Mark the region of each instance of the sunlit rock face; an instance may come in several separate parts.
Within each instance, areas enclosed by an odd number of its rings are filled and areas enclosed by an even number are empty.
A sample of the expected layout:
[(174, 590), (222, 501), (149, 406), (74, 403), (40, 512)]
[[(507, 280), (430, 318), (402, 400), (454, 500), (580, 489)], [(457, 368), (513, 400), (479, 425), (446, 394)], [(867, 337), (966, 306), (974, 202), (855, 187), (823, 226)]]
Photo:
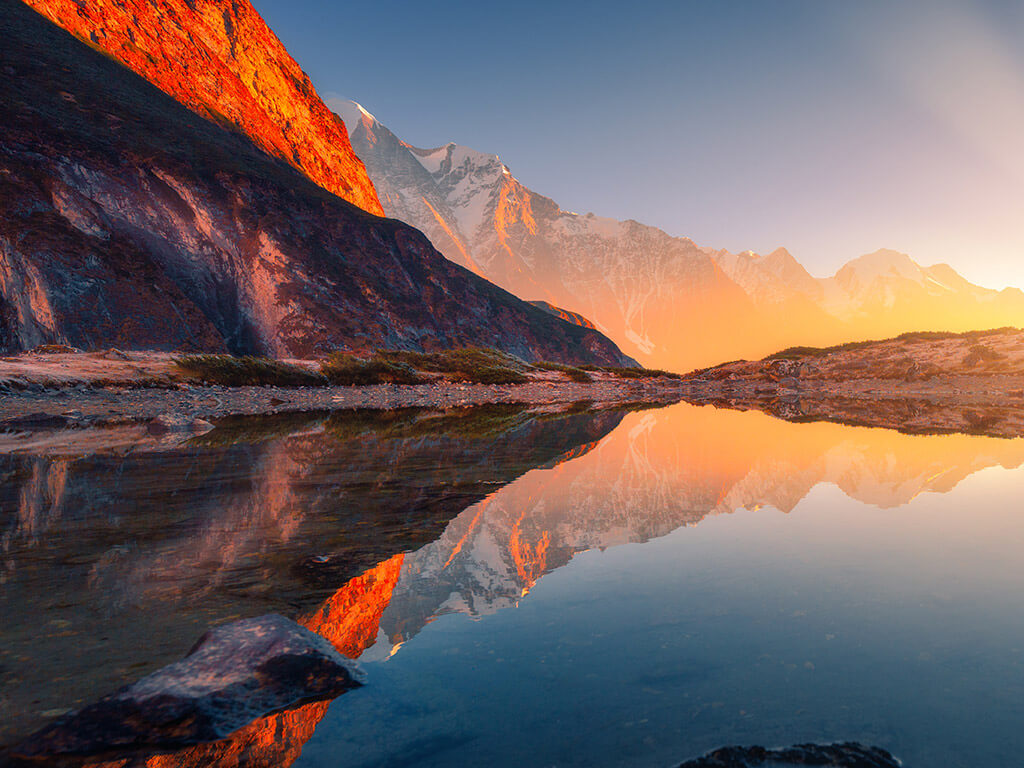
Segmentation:
[(564, 320), (587, 328), (596, 329), (596, 326), (587, 318), (579, 313), (559, 307), (553, 305), (548, 302), (541, 300), (535, 300), (528, 302)]
[(124, 2), (79, 2), (75, 0), (25, 0), (29, 5), (82, 40), (107, 53), (203, 117), (241, 130), (261, 149), (295, 166), (319, 185), (371, 213), (383, 215), (375, 190), (360, 160), (353, 153), (343, 122), (323, 104), (307, 76), (247, 0), (128, 0)]
[(833, 344), (856, 339), (884, 337), (912, 330), (966, 330), (1024, 324), (1024, 293), (1015, 289), (992, 291), (971, 284), (946, 265), (922, 267), (904, 255), (885, 250), (851, 261), (831, 278), (815, 278), (784, 248), (766, 255), (717, 251), (639, 223), (573, 213), (521, 184), (498, 157), (454, 144), (425, 150), (406, 143), (355, 102), (330, 101), (346, 121), (355, 151), (364, 161), (387, 213), (419, 227), (447, 257), (527, 299), (540, 300), (583, 314), (643, 364), (683, 371), (740, 358), (758, 358), (788, 346)]
[(0, 96), (0, 272), (0, 350), (17, 350), (52, 341), (90, 349), (107, 346), (219, 351), (305, 357), (336, 349), (400, 348), (417, 349), (474, 345), (495, 347), (528, 359), (615, 364), (625, 359), (615, 345), (598, 332), (559, 320), (444, 259), (417, 229), (369, 214), (316, 186), (292, 166), (268, 156), (241, 134), (203, 119), (101, 53), (96, 52), (20, 3), (5, 3), (0, 11), (5, 40)]

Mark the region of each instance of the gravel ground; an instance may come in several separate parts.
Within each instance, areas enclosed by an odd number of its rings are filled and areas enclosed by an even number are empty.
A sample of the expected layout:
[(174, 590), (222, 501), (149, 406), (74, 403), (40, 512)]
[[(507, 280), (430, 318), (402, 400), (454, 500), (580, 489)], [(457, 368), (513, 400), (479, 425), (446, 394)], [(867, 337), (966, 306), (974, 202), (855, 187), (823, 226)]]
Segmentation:
[(0, 396), (0, 429), (20, 429), (69, 427), (138, 422), (166, 416), (179, 420), (213, 420), (227, 416), (339, 409), (389, 409), (409, 407), (446, 408), (494, 403), (561, 404), (586, 401), (602, 404), (633, 402), (677, 402), (680, 398), (682, 389), (678, 381), (666, 380), (625, 380), (588, 383), (538, 382), (515, 385), (432, 384), (410, 386), (388, 385), (304, 388), (194, 386), (180, 385), (175, 388), (110, 388), (67, 387), (29, 392), (13, 392)]

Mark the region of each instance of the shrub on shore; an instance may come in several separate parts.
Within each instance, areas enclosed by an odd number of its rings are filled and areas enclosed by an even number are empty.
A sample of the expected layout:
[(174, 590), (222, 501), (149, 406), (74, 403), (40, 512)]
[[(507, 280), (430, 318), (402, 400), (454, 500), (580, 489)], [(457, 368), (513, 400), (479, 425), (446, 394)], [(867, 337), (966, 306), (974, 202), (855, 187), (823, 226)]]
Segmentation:
[(563, 372), (571, 381), (582, 383), (594, 381), (588, 372), (580, 367), (566, 365), (562, 364), (545, 362), (534, 363), (534, 367), (540, 370), (545, 370)]
[(408, 364), (387, 359), (379, 354), (367, 359), (361, 359), (345, 353), (334, 353), (321, 363), (321, 372), (330, 384), (341, 385), (404, 384), (408, 385), (425, 383), (426, 379)]
[(589, 372), (600, 371), (625, 379), (660, 378), (681, 378), (679, 374), (653, 369), (588, 365), (574, 366), (549, 362), (529, 363), (497, 350), (470, 347), (426, 353), (400, 350), (378, 350), (369, 356), (337, 351), (320, 362), (320, 371), (298, 365), (255, 356), (236, 357), (222, 354), (192, 354), (174, 358), (174, 363), (190, 378), (204, 383), (228, 386), (323, 386), (330, 385), (363, 386), (379, 384), (416, 385), (434, 380), (494, 385), (521, 384), (529, 381), (528, 372), (540, 370), (561, 372), (574, 382), (584, 383), (594, 381)]
[(417, 370), (441, 374), (446, 380), (482, 384), (519, 384), (529, 381), (525, 374), (532, 366), (517, 358), (494, 349), (468, 347), (456, 349), (425, 353), (397, 350), (378, 350), (377, 355), (379, 359), (405, 364)]
[(625, 367), (588, 365), (578, 366), (581, 370), (585, 371), (602, 372), (609, 373), (620, 378), (631, 379), (659, 378), (682, 379), (681, 374), (659, 369), (650, 369), (637, 366)]
[(194, 354), (174, 358), (173, 362), (190, 377), (198, 379), (205, 383), (236, 387), (241, 386), (322, 386), (327, 382), (321, 374), (300, 366), (266, 358), (249, 356), (238, 357), (222, 354)]

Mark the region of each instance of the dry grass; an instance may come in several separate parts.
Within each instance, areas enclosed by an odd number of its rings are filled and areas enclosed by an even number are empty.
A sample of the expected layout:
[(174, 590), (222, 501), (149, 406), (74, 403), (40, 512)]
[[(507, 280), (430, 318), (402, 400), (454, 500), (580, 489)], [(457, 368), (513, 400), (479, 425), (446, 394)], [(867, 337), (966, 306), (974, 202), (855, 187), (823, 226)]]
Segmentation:
[(300, 366), (260, 357), (237, 357), (219, 354), (182, 355), (172, 361), (189, 380), (226, 386), (324, 386), (329, 385), (362, 386), (381, 384), (413, 385), (439, 381), (495, 385), (521, 384), (530, 381), (529, 374), (536, 371), (552, 371), (564, 374), (571, 381), (581, 383), (593, 382), (590, 372), (600, 371), (623, 379), (680, 378), (679, 374), (639, 367), (575, 366), (549, 362), (528, 363), (516, 357), (496, 350), (473, 347), (432, 352), (420, 352), (380, 349), (369, 355), (336, 352), (320, 362), (319, 372)]
[(321, 363), (321, 372), (330, 384), (349, 386), (383, 384), (401, 384), (410, 385), (426, 383), (427, 379), (419, 374), (413, 367), (405, 363), (389, 360), (379, 355), (367, 359), (363, 359), (344, 353), (335, 353)]
[(580, 383), (584, 383), (593, 381), (593, 379), (587, 371), (579, 367), (555, 363), (544, 362), (534, 363), (534, 368), (541, 370), (554, 371), (563, 373), (572, 381)]
[(376, 358), (385, 361), (404, 364), (420, 371), (441, 374), (445, 380), (484, 384), (518, 384), (528, 382), (527, 372), (532, 366), (517, 358), (497, 350), (470, 347), (465, 348), (426, 353), (392, 350), (378, 350)]
[(199, 380), (204, 383), (235, 387), (244, 386), (321, 386), (327, 383), (322, 375), (299, 366), (266, 358), (249, 356), (239, 357), (221, 354), (197, 354), (174, 358), (173, 363), (190, 378)]

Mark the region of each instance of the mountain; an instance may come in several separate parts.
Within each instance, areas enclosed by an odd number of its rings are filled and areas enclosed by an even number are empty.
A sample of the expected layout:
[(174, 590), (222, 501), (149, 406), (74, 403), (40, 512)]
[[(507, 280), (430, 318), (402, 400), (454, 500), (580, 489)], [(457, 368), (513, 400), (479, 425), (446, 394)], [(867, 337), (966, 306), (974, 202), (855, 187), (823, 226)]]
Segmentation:
[(750, 251), (734, 254), (724, 251), (717, 253), (715, 259), (726, 273), (751, 296), (762, 302), (783, 302), (802, 295), (812, 302), (820, 302), (824, 294), (823, 286), (784, 248), (779, 248), (764, 257)]
[(709, 249), (643, 224), (572, 213), (521, 184), (499, 158), (453, 144), (425, 150), (404, 142), (357, 103), (337, 100), (330, 103), (344, 118), (355, 150), (365, 163), (387, 213), (421, 228), (444, 255), (527, 299), (540, 300), (583, 314), (645, 365), (685, 370), (737, 358), (758, 358), (789, 345), (825, 345), (916, 330), (959, 331), (1024, 324), (1024, 293), (1016, 289), (994, 291), (971, 284), (946, 265), (922, 267), (903, 254), (885, 250), (853, 260), (830, 278), (815, 278), (783, 247), (765, 255)]
[[(977, 330), (1012, 325), (1024, 325), (1024, 292), (1014, 287), (998, 291), (971, 284), (947, 264), (921, 266), (907, 255), (889, 250), (880, 250), (849, 262), (830, 279), (822, 281), (825, 288), (825, 308), (856, 327), (864, 328), (868, 336), (890, 335), (898, 331), (927, 329), (949, 331)], [(929, 324), (923, 326), (918, 318), (928, 318)]]
[(27, 4), (86, 43), (113, 57), (200, 115), (246, 134), (260, 149), (293, 165), (322, 187), (372, 213), (383, 215), (377, 195), (361, 161), (354, 155), (343, 122), (323, 104), (307, 76), (247, 0), (120, 0), (116, 2), (82, 2), (78, 0), (24, 0)]
[(332, 350), (383, 347), (418, 349), (474, 345), (495, 347), (527, 359), (623, 364), (626, 359), (612, 342), (595, 331), (557, 319), (443, 258), (420, 232), (405, 224), (370, 214), (319, 187), (288, 163), (263, 152), (245, 135), (202, 118), (110, 58), (86, 46), (18, 1), (2, 0), (0, 14), (4, 43), (0, 56), (0, 268), (0, 350), (20, 350), (50, 341), (90, 348), (114, 345), (140, 348), (224, 351), (304, 357)]
[(621, 221), (569, 212), (521, 184), (499, 158), (453, 144), (422, 150), (401, 140), (357, 103), (331, 101), (349, 126), (353, 148), (366, 164), (387, 214), (419, 226), (444, 255), (524, 298), (543, 301), (582, 314), (643, 363), (679, 369), (722, 359), (723, 350), (738, 348), (752, 352), (759, 347), (742, 338), (747, 329), (761, 327), (753, 301), (717, 265), (713, 251), (634, 221)]
[(543, 300), (534, 300), (529, 303), (542, 309), (550, 314), (577, 325), (592, 329), (596, 329), (596, 327), (589, 319), (578, 313), (555, 306)]

